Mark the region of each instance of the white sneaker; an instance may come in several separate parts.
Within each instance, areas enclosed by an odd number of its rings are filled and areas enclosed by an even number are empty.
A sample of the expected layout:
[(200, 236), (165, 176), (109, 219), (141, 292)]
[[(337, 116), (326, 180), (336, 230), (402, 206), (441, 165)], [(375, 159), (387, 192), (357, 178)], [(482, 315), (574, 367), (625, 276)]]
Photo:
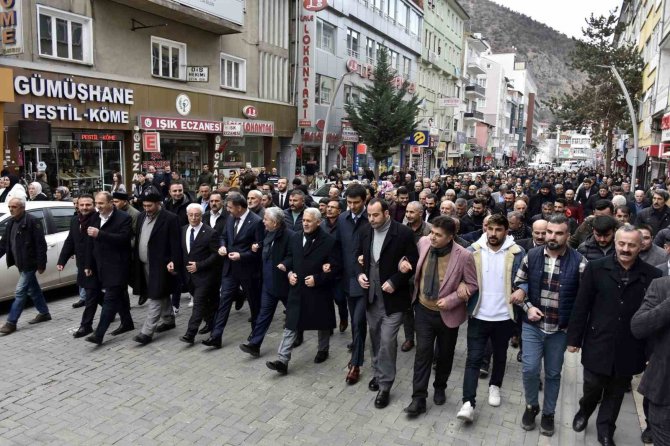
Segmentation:
[(468, 402), (465, 402), (457, 414), (457, 418), (463, 421), (468, 422), (472, 422), (474, 418), (474, 406), (473, 408), (471, 404), (468, 400)]
[(494, 385), (490, 385), (489, 388), (488, 404), (491, 406), (496, 407), (500, 406), (501, 402), (500, 392), (500, 388), (499, 387)]
[(188, 307), (193, 307), (194, 303), (193, 305), (193, 296), (190, 296), (190, 301), (188, 305)]

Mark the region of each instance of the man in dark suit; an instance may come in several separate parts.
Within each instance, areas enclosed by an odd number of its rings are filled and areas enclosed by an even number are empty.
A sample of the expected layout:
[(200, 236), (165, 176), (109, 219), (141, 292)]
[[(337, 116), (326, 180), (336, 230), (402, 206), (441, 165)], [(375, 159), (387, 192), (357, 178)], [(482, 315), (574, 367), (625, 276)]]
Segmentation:
[(515, 242), (520, 246), (527, 252), (531, 249), (538, 246), (545, 244), (546, 231), (547, 227), (547, 220), (536, 220), (532, 226), (532, 238), (522, 239)]
[(131, 242), (133, 234), (131, 217), (126, 213), (114, 208), (111, 193), (103, 191), (96, 194), (95, 203), (98, 213), (92, 217), (86, 233), (92, 238), (88, 244), (88, 253), (85, 264), (85, 272), (87, 276), (96, 275), (104, 292), (102, 297), (103, 305), (98, 325), (94, 333), (85, 339), (90, 342), (101, 346), (105, 334), (116, 314), (120, 313), (122, 325), (126, 331), (133, 329), (134, 325), (130, 313), (124, 315), (123, 304), (123, 299), (125, 299), (130, 278), (131, 250)]
[(410, 308), (411, 302), (409, 283), (412, 272), (402, 273), (398, 270), (401, 260), (407, 260), (414, 270), (418, 260), (418, 251), (414, 239), (413, 230), (391, 219), (388, 205), (384, 200), (372, 199), (367, 206), (367, 213), (371, 228), (361, 236), (358, 252), (364, 258), (361, 272), (358, 276), (358, 281), (361, 287), (366, 290), (368, 304), (366, 314), (369, 327), (372, 349), (372, 363), (375, 380), (371, 387), (379, 391), (375, 401), (375, 407), (382, 408), (388, 406), (390, 390), (395, 379), (397, 347), (397, 334), (402, 323), (404, 312)]
[(32, 324), (49, 321), (51, 317), (43, 294), (36, 277), (36, 273), (42, 274), (46, 268), (47, 258), (47, 249), (43, 226), (36, 218), (25, 212), (25, 199), (16, 197), (9, 200), (8, 206), (11, 217), (4, 233), (0, 239), (0, 258), (6, 254), (7, 267), (16, 266), (20, 274), (16, 287), (15, 298), (6, 322), (0, 329), (0, 334), (7, 335), (16, 331), (18, 320), (24, 308), (26, 297), (29, 295), (39, 313), (28, 323)]
[[(222, 195), (218, 192), (211, 192), (209, 202), (209, 210), (205, 212), (202, 218), (203, 224), (212, 228), (216, 231), (219, 241), (225, 230), (228, 218), (228, 215)], [(199, 334), (205, 334), (211, 332), (214, 320), (219, 303), (219, 291), (221, 280), (220, 272), (216, 276), (217, 280), (216, 291), (208, 294), (203, 305), (202, 317), (205, 323), (204, 327), (199, 332)], [(238, 306), (242, 306), (243, 302)]]
[(428, 223), (432, 222), (433, 219), (440, 215), (439, 205), (438, 202), (438, 198), (436, 194), (431, 193), (426, 196), (425, 203), (425, 209), (424, 213), (423, 220)]
[[(145, 345), (151, 342), (154, 332), (163, 332), (176, 327), (170, 294), (180, 280), (178, 276), (182, 270), (182, 256), (180, 238), (179, 216), (160, 208), (161, 197), (152, 193), (144, 198), (143, 205), (144, 210), (138, 218), (136, 231), (137, 237), (135, 245), (133, 262), (135, 282), (134, 293), (147, 298), (148, 305), (147, 316), (140, 332), (134, 339), (138, 343)], [(159, 326), (159, 320), (163, 320)]]
[(289, 208), (289, 195), (287, 187), (288, 187), (288, 181), (286, 177), (282, 177), (278, 179), (276, 186), (277, 191), (273, 193), (273, 203), (281, 209), (285, 210)]
[(206, 346), (220, 348), (222, 335), (228, 319), (232, 303), (241, 286), (247, 295), (251, 312), (251, 322), (253, 330), (260, 305), (261, 275), (261, 251), (253, 252), (252, 244), (262, 244), (264, 236), (264, 229), (261, 218), (249, 211), (246, 199), (240, 193), (229, 193), (226, 199), (229, 216), (226, 228), (220, 241), (219, 255), (227, 258), (223, 265), (219, 307), (217, 312), (213, 329), (210, 337), (202, 342)]
[(192, 344), (203, 319), (204, 308), (211, 299), (211, 295), (217, 293), (220, 282), (220, 272), (221, 260), (218, 254), (219, 242), (219, 237), (216, 231), (202, 222), (202, 207), (196, 203), (192, 203), (187, 208), (188, 224), (181, 229), (181, 243), (183, 256), (184, 274), (189, 291), (193, 297), (193, 309), (185, 335), (180, 338), (181, 341)]
[(302, 218), (305, 207), (305, 195), (301, 190), (295, 189), (289, 193), (289, 208), (284, 210), (286, 227), (297, 233), (302, 230)]
[(77, 285), (85, 291), (85, 307), (79, 328), (73, 335), (76, 339), (93, 333), (93, 321), (99, 302), (99, 296), (101, 292), (99, 281), (96, 275), (86, 276), (85, 271), (85, 262), (90, 238), (87, 233), (88, 227), (95, 213), (94, 198), (90, 195), (85, 194), (80, 196), (77, 202), (78, 213), (71, 220), (69, 232), (58, 259), (57, 268), (61, 272), (70, 258), (74, 255), (77, 267)]
[[(590, 197), (598, 193), (598, 189), (593, 185), (593, 181), (589, 178), (584, 178), (584, 179), (575, 199), (578, 202), (584, 207), (586, 206), (586, 203)], [(590, 212), (585, 211), (584, 215), (586, 216), (590, 215)]]
[(582, 349), (581, 361), (584, 367), (583, 397), (579, 400), (579, 410), (573, 419), (573, 429), (578, 432), (585, 430), (589, 418), (600, 403), (597, 421), (597, 433), (599, 442), (604, 445), (614, 445), (613, 437), (619, 412), (624, 395), (630, 384), (633, 376), (644, 372), (646, 360), (646, 343), (633, 337), (631, 330), (631, 318), (640, 307), (647, 288), (653, 280), (661, 276), (661, 271), (639, 259), (642, 242), (641, 232), (631, 226), (625, 226), (616, 231), (615, 242), (616, 256), (609, 256), (589, 262), (582, 276), (579, 290), (570, 319), (567, 331), (568, 352), (577, 352)]

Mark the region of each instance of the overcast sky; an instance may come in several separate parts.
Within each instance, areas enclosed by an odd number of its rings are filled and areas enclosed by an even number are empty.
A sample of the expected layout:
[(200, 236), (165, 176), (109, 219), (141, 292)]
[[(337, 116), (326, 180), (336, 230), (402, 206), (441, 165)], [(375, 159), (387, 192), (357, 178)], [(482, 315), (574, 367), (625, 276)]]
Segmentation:
[(558, 1), (542, 0), (491, 0), (513, 10), (520, 12), (561, 32), (571, 37), (582, 38), (581, 28), (586, 26), (584, 21), (592, 12), (595, 16), (604, 15), (616, 7), (620, 8), (623, 0), (562, 0)]

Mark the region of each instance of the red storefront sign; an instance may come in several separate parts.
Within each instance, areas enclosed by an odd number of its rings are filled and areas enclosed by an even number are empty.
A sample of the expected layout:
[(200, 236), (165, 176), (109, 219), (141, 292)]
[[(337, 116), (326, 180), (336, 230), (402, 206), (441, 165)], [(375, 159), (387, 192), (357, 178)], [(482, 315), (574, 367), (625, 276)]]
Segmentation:
[(147, 132), (143, 134), (143, 152), (160, 152), (160, 136), (158, 132)]
[(140, 116), (138, 119), (139, 126), (145, 130), (154, 130), (177, 131), (189, 132), (210, 133), (222, 133), (224, 124), (220, 121), (214, 121), (190, 119), (165, 117)]

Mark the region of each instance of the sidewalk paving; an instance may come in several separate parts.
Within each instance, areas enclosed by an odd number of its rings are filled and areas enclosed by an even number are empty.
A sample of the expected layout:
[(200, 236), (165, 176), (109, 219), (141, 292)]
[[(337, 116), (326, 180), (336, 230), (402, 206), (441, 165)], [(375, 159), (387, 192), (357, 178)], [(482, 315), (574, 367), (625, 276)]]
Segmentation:
[[(256, 360), (238, 349), (249, 333), (247, 305), (241, 312), (232, 311), (220, 350), (210, 350), (199, 344), (192, 347), (179, 341), (191, 312), (184, 298), (176, 330), (156, 335), (152, 343), (144, 347), (132, 341), (138, 330), (116, 337), (107, 336), (101, 348), (73, 337), (82, 311), (70, 308), (73, 298), (48, 302), (54, 321), (32, 326), (26, 323), (36, 312), (32, 307), (23, 313), (18, 332), (0, 339), (2, 377), (0, 388), (0, 445), (68, 444), (125, 445), (191, 444), (328, 445), (597, 445), (593, 421), (584, 433), (574, 433), (570, 427), (581, 391), (581, 368), (578, 355), (567, 354), (556, 421), (557, 431), (553, 438), (541, 437), (538, 431), (526, 432), (519, 426), (524, 407), (520, 365), (516, 360), (517, 349), (510, 349), (500, 408), (487, 406), (488, 380), (480, 380), (475, 423), (467, 426), (455, 418), (461, 404), (466, 328), (461, 326), (453, 370), (447, 389), (447, 403), (441, 407), (433, 405), (431, 390), (427, 413), (412, 421), (402, 412), (411, 400), (414, 351), (398, 354), (398, 369), (390, 406), (381, 411), (374, 407), (375, 394), (366, 388), (371, 375), (368, 348), (361, 380), (355, 387), (344, 384), (349, 355), (345, 347), (351, 338), (351, 330), (331, 336), (330, 358), (324, 364), (314, 364), (316, 333), (306, 331), (304, 344), (295, 350), (285, 378), (266, 368), (265, 361), (275, 359), (284, 317), (280, 308), (261, 349), (262, 357)], [(627, 394), (620, 415), (615, 439), (619, 445), (640, 445), (640, 424), (632, 394)], [(137, 297), (131, 297), (136, 328), (142, 324), (147, 307), (136, 307)]]

